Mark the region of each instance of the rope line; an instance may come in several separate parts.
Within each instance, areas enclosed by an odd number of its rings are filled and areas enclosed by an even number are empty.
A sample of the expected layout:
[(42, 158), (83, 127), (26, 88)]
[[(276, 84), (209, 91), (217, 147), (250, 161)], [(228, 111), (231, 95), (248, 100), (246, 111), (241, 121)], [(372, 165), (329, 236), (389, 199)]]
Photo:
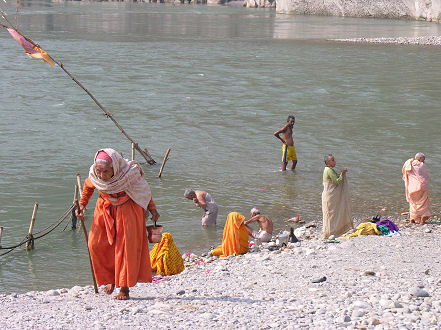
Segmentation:
[[(26, 235), (26, 237), (20, 242), (13, 246), (5, 247), (0, 247), (0, 250), (10, 250), (1, 254), (0, 253), (0, 257), (5, 255), (11, 252), (15, 249), (23, 245), (29, 241), (33, 245), (34, 241), (45, 236), (57, 228), (67, 217), (72, 211), (75, 207), (75, 206), (76, 205), (72, 204), (61, 217), (58, 218), (57, 221), (48, 226), (44, 229), (40, 231), (33, 235)], [(33, 236), (41, 233), (44, 231), (48, 230), (50, 227), (50, 230), (39, 236)]]
[[(61, 219), (65, 220), (63, 219), (65, 218), (67, 213), (71, 212), (71, 211), (74, 206), (72, 203), (72, 206), (68, 208), (62, 216), (57, 219), (58, 222)], [(34, 233), (34, 235), (37, 235), (47, 230), (53, 226), (53, 224), (48, 225), (46, 228), (45, 228), (41, 230), (38, 232)]]
[(45, 236), (54, 230), (66, 219), (69, 214), (70, 216), (70, 214), (72, 210), (75, 206), (76, 205), (72, 205), (64, 214), (60, 220), (58, 222), (52, 229), (45, 233), (39, 236), (35, 237), (34, 238), (34, 239), (38, 239), (43, 237)]

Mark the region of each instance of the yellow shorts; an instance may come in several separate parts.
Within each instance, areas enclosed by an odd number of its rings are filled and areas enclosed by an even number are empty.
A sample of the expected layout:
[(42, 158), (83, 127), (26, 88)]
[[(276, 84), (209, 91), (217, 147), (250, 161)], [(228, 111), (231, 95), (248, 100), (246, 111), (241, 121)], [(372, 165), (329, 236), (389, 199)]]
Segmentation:
[(285, 163), (286, 163), (291, 160), (291, 161), (295, 161), (297, 160), (296, 151), (294, 146), (288, 146), (284, 144), (283, 143), (282, 150), (282, 162)]

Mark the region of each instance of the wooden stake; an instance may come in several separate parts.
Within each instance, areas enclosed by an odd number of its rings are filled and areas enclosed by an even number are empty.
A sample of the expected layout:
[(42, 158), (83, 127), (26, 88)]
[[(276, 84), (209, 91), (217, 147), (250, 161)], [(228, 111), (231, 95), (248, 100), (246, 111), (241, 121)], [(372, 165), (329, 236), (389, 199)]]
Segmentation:
[[(79, 173), (76, 174), (78, 188), (79, 192), (79, 198), (81, 199), (82, 194), (82, 190), (81, 177)], [(86, 209), (83, 210), (83, 216), (85, 213)], [(75, 201), (75, 195), (74, 197), (74, 203)]]
[(159, 173), (158, 178), (160, 178), (162, 174), (165, 164), (168, 158), (168, 156), (171, 150), (169, 147), (164, 157)]
[(5, 227), (0, 226), (0, 249), (2, 247), (1, 244), (2, 233), (4, 228)]
[(34, 243), (33, 239), (32, 234), (33, 229), (36, 218), (36, 215), (38, 207), (38, 203), (36, 203), (35, 202), (33, 211), (30, 225), (28, 234), (27, 236), (28, 240), (26, 244), (26, 248), (28, 251), (34, 249)]
[(76, 174), (77, 182), (77, 183), (79, 191), (80, 196), (82, 195), (82, 191), (81, 178), (79, 173)]
[(132, 152), (132, 156), (131, 160), (133, 161), (135, 157), (135, 150), (134, 143), (132, 142), (131, 146), (132, 150), (131, 148)]
[(80, 212), (79, 204), (77, 196), (78, 196), (78, 185), (76, 185), (75, 188), (75, 199), (74, 201), (76, 205), (84, 234), (85, 235), (86, 243), (87, 248), (89, 257), (90, 264), (92, 275), (94, 285), (94, 289), (95, 293), (98, 293), (98, 289), (95, 276), (94, 273), (93, 265), (91, 260), (90, 253), (88, 245), (88, 235), (87, 230), (85, 226), (84, 220), (84, 216)]

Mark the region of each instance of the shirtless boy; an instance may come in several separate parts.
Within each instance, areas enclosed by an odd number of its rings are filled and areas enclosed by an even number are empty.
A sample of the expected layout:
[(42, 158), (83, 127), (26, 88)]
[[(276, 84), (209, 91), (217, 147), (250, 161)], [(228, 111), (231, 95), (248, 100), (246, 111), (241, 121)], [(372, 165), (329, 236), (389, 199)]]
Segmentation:
[[(282, 171), (286, 170), (287, 163), (291, 160), (292, 162), (291, 170), (294, 170), (297, 164), (297, 158), (295, 148), (293, 142), (293, 127), (295, 123), (295, 118), (293, 115), (289, 115), (287, 120), (287, 124), (283, 127), (274, 133), (274, 136), (281, 140), (283, 142), (282, 153)], [(279, 135), (282, 134), (282, 137)]]
[[(251, 219), (244, 221), (250, 237), (251, 236), (254, 238), (259, 238), (263, 242), (267, 242), (271, 241), (273, 230), (273, 223), (270, 217), (260, 214), (260, 210), (254, 207), (251, 211)], [(253, 222), (258, 222), (259, 226), (259, 231), (256, 231), (247, 225)]]

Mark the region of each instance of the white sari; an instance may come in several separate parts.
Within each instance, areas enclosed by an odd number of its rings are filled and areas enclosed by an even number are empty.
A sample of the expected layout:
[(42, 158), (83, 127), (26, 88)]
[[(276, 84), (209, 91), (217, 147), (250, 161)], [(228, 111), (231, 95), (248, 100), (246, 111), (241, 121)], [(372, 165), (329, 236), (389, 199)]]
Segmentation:
[(350, 230), (354, 228), (352, 220), (351, 202), (350, 199), (348, 183), (345, 174), (343, 180), (340, 184), (336, 185), (330, 180), (324, 181), (323, 182), (324, 189), (322, 193), (323, 230), (324, 238), (326, 239), (331, 235), (338, 237)]

